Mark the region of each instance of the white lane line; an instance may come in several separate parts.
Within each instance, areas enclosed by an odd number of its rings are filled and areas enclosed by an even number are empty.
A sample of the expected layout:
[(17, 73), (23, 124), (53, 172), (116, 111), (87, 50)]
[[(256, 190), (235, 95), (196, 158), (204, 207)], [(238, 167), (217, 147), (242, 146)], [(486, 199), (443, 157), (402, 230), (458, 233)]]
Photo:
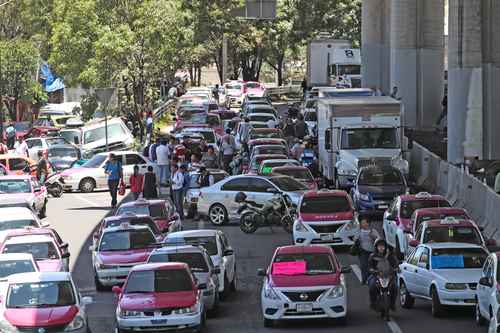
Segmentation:
[(76, 195), (75, 197), (81, 201), (82, 201), (92, 206), (93, 207), (102, 207), (102, 204), (100, 204), (88, 199), (81, 195)]
[(387, 322), (387, 324), (392, 333), (402, 333), (402, 331), (398, 324), (395, 321), (391, 320)]
[(353, 272), (356, 276), (361, 284), (362, 281), (362, 274), (360, 268), (357, 264), (352, 264), (351, 267)]

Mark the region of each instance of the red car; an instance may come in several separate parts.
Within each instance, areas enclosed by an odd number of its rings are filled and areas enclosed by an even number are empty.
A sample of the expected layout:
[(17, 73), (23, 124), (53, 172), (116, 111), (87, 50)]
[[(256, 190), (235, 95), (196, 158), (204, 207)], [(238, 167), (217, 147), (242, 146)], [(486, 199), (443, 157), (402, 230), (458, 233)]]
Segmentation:
[(121, 225), (123, 223), (127, 223), (131, 225), (145, 225), (149, 227), (155, 236), (158, 242), (160, 242), (163, 240), (163, 236), (160, 230), (154, 220), (150, 216), (146, 215), (137, 215), (130, 213), (126, 213), (125, 215), (121, 215), (108, 217), (103, 219), (99, 225), (98, 230), (94, 232), (93, 236), (94, 244), (98, 241), (104, 229)]
[(335, 319), (340, 322), (345, 322), (347, 314), (347, 297), (344, 273), (350, 272), (350, 268), (342, 268), (332, 249), (328, 247), (319, 245), (320, 246), (287, 246), (277, 248), (272, 259), (267, 271), (260, 269), (257, 274), (264, 278), (261, 294), (261, 306), (265, 327), (271, 327), (279, 320), (316, 319)]
[(284, 166), (280, 167), (275, 167), (271, 170), (273, 175), (285, 175), (293, 178), (307, 185), (310, 190), (314, 191), (318, 191), (318, 185), (316, 181), (313, 177), (310, 171), (307, 167), (301, 166)]
[(414, 235), (420, 224), (426, 221), (433, 220), (441, 220), (446, 218), (451, 217), (462, 220), (467, 220), (471, 219), (471, 218), (466, 210), (462, 208), (446, 207), (442, 207), (438, 208), (426, 208), (418, 209), (412, 214), (411, 219), (412, 235)]
[(182, 223), (179, 216), (176, 212), (174, 207), (171, 201), (167, 199), (158, 199), (150, 200), (140, 199), (135, 201), (124, 203), (116, 210), (115, 216), (125, 215), (129, 214), (150, 216), (155, 222), (161, 233), (168, 233), (182, 230)]
[(55, 136), (59, 131), (60, 129), (56, 127), (44, 126), (33, 126), (23, 137), (23, 138), (38, 137), (42, 137), (51, 135)]

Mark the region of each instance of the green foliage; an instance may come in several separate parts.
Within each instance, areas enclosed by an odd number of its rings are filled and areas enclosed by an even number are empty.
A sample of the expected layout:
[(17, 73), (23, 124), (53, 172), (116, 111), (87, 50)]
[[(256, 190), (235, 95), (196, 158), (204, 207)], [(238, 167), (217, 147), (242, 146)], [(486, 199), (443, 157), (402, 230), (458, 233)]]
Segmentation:
[(80, 101), (81, 105), (81, 116), (83, 121), (85, 122), (93, 118), (94, 113), (98, 107), (98, 103), (95, 94), (87, 94), (83, 96), (82, 96)]

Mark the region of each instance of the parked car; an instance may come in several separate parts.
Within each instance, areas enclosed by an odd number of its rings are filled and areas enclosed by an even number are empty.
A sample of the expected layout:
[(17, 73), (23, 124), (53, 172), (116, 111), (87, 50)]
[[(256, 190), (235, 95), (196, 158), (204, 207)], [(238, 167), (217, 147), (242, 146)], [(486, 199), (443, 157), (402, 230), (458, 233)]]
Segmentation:
[(28, 227), (33, 228), (40, 228), (47, 227), (50, 225), (43, 223), (32, 209), (27, 207), (2, 207), (0, 210), (0, 231), (4, 231), (16, 229), (24, 229)]
[(500, 291), (497, 289), (500, 282), (500, 270), (498, 266), (500, 252), (494, 252), (489, 255), (483, 266), (477, 287), (476, 294), (475, 321), (480, 327), (489, 322), (489, 332), (495, 332), (498, 330), (500, 323)]
[[(197, 211), (197, 205), (199, 198), (201, 189), (198, 181), (200, 174), (200, 170), (194, 170), (190, 172), (190, 181), (189, 188), (186, 194), (184, 206), (187, 210), (187, 218), (192, 218), (196, 215)], [(229, 176), (227, 172), (223, 170), (217, 169), (207, 169), (210, 175), (209, 177), (210, 185), (212, 185), (224, 179)]]
[(10, 253), (6, 254), (0, 254), (0, 278), (1, 280), (5, 279), (14, 274), (34, 272), (38, 272), (39, 270), (38, 266), (32, 254), (24, 253)]
[[(6, 296), (0, 304), (0, 332), (60, 332), (64, 331), (76, 333), (89, 333), (89, 327), (86, 307), (93, 302), (92, 297), (81, 297), (71, 277), (69, 272), (33, 272), (10, 275), (2, 288), (1, 293)], [(56, 327), (62, 327), (61, 331), (54, 331)]]
[(113, 292), (118, 296), (118, 303), (116, 311), (116, 332), (147, 331), (151, 332), (168, 331), (178, 331), (201, 332), (205, 324), (206, 315), (202, 295), (207, 286), (197, 283), (187, 264), (183, 263), (156, 263), (139, 265), (131, 269), (122, 288), (117, 286), (113, 286)]
[(106, 132), (107, 132), (107, 137), (109, 151), (124, 151), (128, 149), (131, 149), (134, 143), (134, 137), (123, 121), (119, 118), (107, 119), (107, 131), (106, 130), (106, 122), (103, 120), (95, 120), (81, 127), (81, 148), (83, 157), (87, 159), (98, 153), (107, 151), (106, 146)]
[(10, 154), (0, 154), (0, 164), (5, 167), (9, 174), (24, 175), (28, 169), (35, 176), (36, 167), (37, 163), (33, 160), (24, 156), (19, 155), (14, 153)]
[(347, 316), (347, 288), (343, 274), (349, 272), (349, 268), (342, 268), (332, 249), (324, 246), (285, 246), (277, 248), (266, 271), (260, 269), (257, 274), (264, 278), (261, 294), (261, 307), (265, 327), (272, 327), (279, 320), (318, 319), (326, 318), (335, 319), (340, 323), (345, 323)]
[[(97, 189), (107, 189), (108, 185), (107, 176), (104, 171), (104, 167), (108, 159), (109, 153), (98, 153), (80, 167), (72, 168), (63, 171), (61, 174), (63, 182), (63, 186), (66, 191), (76, 191), (78, 190), (85, 193), (91, 192)], [(128, 185), (129, 179), (133, 172), (133, 166), (138, 165), (141, 173), (143, 174), (147, 171), (147, 167), (151, 166), (155, 169), (157, 168), (156, 164), (152, 162), (141, 154), (134, 151), (114, 151), (113, 154), (120, 158), (122, 163), (124, 179), (124, 182)]]
[(247, 95), (259, 97), (263, 97), (265, 94), (265, 89), (264, 85), (258, 82), (248, 81), (244, 83), (244, 94)]
[(419, 245), (416, 249), (400, 266), (401, 273), (398, 274), (401, 307), (406, 308), (412, 308), (416, 299), (431, 300), (431, 310), (433, 317), (443, 316), (446, 306), (474, 307), (476, 303), (476, 293), (478, 282), (481, 276), (482, 269), (488, 255), (485, 249), (478, 245), (458, 243), (435, 243)]
[(203, 292), (203, 301), (206, 309), (210, 315), (215, 315), (218, 309), (220, 297), (219, 296), (219, 283), (218, 274), (220, 274), (220, 268), (214, 266), (210, 257), (205, 249), (200, 246), (184, 245), (178, 246), (169, 246), (160, 248), (153, 251), (148, 259), (148, 263), (158, 263), (179, 262), (186, 263), (193, 274), (198, 284), (205, 284), (206, 288)]
[(319, 190), (306, 192), (300, 201), (298, 207), (298, 217), (293, 226), (293, 239), (295, 244), (300, 245), (314, 245), (318, 244), (331, 246), (344, 245), (353, 245), (354, 239), (358, 236), (360, 231), (359, 224), (352, 202), (348, 194), (344, 191)]
[[(264, 154), (262, 155), (253, 155), (252, 159), (250, 160), (249, 165), (246, 171), (250, 174), (258, 174), (259, 171), (262, 163), (264, 160), (277, 159), (283, 159), (285, 160), (289, 158), (285, 155), (268, 154)], [(250, 149), (253, 149), (253, 146), (250, 148), (250, 145), (249, 148)], [(298, 161), (297, 164), (298, 166)]]
[(273, 167), (271, 171), (271, 175), (283, 175), (291, 177), (300, 182), (305, 184), (308, 188), (310, 190), (314, 191), (318, 190), (318, 183), (313, 177), (310, 171), (307, 167), (301, 166), (281, 166), (279, 167)]
[(77, 161), (81, 159), (81, 153), (78, 147), (70, 144), (64, 144), (60, 145), (53, 145), (48, 148), (48, 161), (54, 170), (61, 171), (71, 168)]
[(35, 177), (29, 176), (13, 175), (15, 176), (0, 176), (0, 200), (6, 197), (16, 197), (27, 201), (32, 208), (37, 212), (38, 216), (42, 218), (45, 217), (47, 208), (48, 196), (45, 186), (41, 185)]
[(253, 175), (239, 175), (226, 178), (211, 186), (201, 189), (198, 204), (198, 211), (201, 216), (207, 216), (210, 222), (215, 225), (221, 225), (235, 218), (239, 217), (237, 211), (240, 205), (235, 201), (235, 197), (238, 192), (245, 192), (248, 199), (260, 204), (270, 199), (278, 192), (288, 195), (294, 204), (298, 204), (299, 200), (303, 193), (307, 191), (307, 187), (303, 184), (287, 176), (280, 176), (268, 177)]
[(191, 245), (195, 245), (202, 246), (207, 252), (211, 259), (214, 267), (220, 267), (220, 273), (218, 274), (219, 290), (219, 294), (223, 300), (228, 296), (230, 292), (236, 292), (237, 286), (236, 257), (227, 237), (222, 231), (218, 230), (199, 229), (195, 230), (184, 231), (168, 234), (163, 243), (168, 246)]
[(353, 188), (351, 190), (351, 194), (357, 211), (364, 214), (378, 214), (382, 215), (389, 207), (394, 198), (403, 194), (409, 193), (409, 188), (406, 180), (402, 172), (398, 169), (391, 166), (369, 166), (367, 167), (362, 167), (359, 172)]
[(442, 207), (451, 207), (450, 203), (442, 196), (438, 195), (432, 195), (426, 192), (421, 192), (414, 195), (401, 195), (394, 199), (389, 208), (384, 214), (383, 223), (383, 231), (387, 242), (395, 251), (396, 256), (402, 258), (404, 249), (407, 248), (407, 238), (406, 234), (412, 232), (411, 217), (414, 211), (421, 208)]

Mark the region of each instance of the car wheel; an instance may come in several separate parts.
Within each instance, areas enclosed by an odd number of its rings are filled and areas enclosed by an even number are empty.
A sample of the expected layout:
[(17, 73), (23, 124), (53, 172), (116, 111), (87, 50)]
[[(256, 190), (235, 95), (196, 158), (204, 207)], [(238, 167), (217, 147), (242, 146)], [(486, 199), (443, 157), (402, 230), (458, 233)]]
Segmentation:
[(275, 323), (275, 321), (271, 319), (264, 318), (264, 327), (267, 328), (273, 328)]
[(100, 292), (107, 291), (107, 287), (102, 284), (100, 282), (96, 274), (94, 277), (94, 279), (96, 290), (96, 291)]
[(438, 318), (442, 316), (443, 312), (443, 307), (440, 301), (438, 293), (435, 287), (432, 287), (431, 290), (432, 305), (432, 309), (431, 309), (433, 317), (434, 317)]
[(96, 186), (96, 183), (94, 179), (90, 178), (85, 178), (80, 182), (79, 187), (80, 191), (84, 193), (88, 193), (93, 192)]
[(409, 293), (404, 282), (402, 280), (400, 283), (400, 303), (402, 308), (409, 309), (413, 307), (415, 300)]
[(475, 321), (478, 326), (484, 326), (486, 322), (485, 318), (481, 315), (479, 304), (478, 300), (476, 298), (475, 313)]
[(220, 204), (215, 204), (210, 207), (208, 214), (210, 222), (215, 225), (219, 226), (225, 224), (228, 218), (226, 208)]

